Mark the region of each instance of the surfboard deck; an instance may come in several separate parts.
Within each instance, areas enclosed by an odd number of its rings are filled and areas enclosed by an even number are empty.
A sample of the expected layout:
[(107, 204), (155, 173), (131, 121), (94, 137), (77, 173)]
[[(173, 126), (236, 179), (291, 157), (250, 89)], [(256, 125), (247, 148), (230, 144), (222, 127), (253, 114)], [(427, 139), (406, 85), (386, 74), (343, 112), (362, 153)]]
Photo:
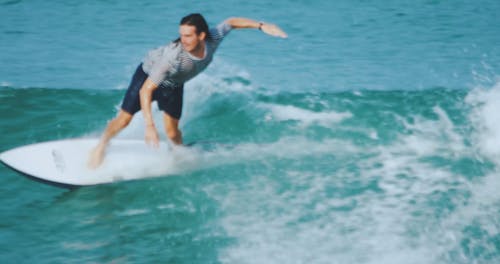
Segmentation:
[(121, 181), (153, 177), (167, 173), (172, 161), (169, 148), (165, 142), (161, 142), (159, 148), (153, 148), (146, 145), (143, 140), (117, 139), (112, 140), (107, 150), (105, 159), (102, 165), (94, 170), (87, 168), (87, 163), (90, 151), (97, 143), (98, 139), (66, 139), (60, 140), (43, 142), (19, 147), (0, 153), (0, 161), (8, 167), (34, 180), (56, 186), (70, 189), (87, 186), (110, 183)]

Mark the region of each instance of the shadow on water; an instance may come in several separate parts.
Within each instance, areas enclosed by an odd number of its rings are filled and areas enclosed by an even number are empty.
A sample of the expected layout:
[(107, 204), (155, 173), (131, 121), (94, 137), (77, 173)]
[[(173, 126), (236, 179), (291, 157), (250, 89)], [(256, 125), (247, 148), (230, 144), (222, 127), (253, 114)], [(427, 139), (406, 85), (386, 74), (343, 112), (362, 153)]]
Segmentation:
[(0, 3), (0, 5), (6, 6), (19, 4), (20, 2), (21, 4), (22, 0), (12, 0), (8, 1), (3, 2), (5, 3)]

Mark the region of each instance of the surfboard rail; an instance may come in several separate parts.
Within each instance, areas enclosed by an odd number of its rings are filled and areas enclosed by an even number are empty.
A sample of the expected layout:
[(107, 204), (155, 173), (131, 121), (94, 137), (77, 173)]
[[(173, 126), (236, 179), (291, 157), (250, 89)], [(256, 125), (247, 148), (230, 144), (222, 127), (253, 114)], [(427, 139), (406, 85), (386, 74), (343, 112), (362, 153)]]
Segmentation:
[(159, 148), (155, 149), (147, 146), (143, 140), (131, 139), (114, 139), (108, 147), (107, 154), (103, 163), (100, 167), (94, 170), (87, 167), (88, 156), (91, 150), (97, 143), (99, 139), (91, 138), (76, 138), (41, 142), (17, 147), (0, 153), (0, 160), (6, 167), (32, 180), (57, 187), (69, 189), (74, 189), (85, 186), (91, 186), (128, 180), (132, 180), (157, 176), (167, 173), (169, 167), (166, 161), (169, 156), (170, 151), (166, 142), (161, 142)]

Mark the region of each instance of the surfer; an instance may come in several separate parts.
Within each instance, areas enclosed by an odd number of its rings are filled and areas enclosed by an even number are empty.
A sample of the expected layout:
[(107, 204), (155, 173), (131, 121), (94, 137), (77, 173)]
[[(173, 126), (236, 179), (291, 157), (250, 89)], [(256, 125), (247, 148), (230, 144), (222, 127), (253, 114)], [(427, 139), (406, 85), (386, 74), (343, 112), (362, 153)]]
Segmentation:
[(146, 144), (157, 147), (159, 143), (158, 133), (152, 117), (151, 106), (152, 101), (157, 101), (159, 107), (163, 112), (164, 129), (168, 138), (175, 144), (182, 144), (182, 134), (178, 126), (182, 111), (183, 89), (184, 83), (194, 77), (205, 69), (212, 60), (215, 51), (225, 36), (233, 29), (251, 28), (258, 29), (267, 34), (277, 37), (286, 38), (286, 33), (274, 24), (265, 23), (246, 18), (228, 18), (214, 28), (209, 28), (203, 16), (199, 14), (190, 14), (181, 19), (179, 29), (180, 38), (165, 46), (149, 51), (143, 61), (137, 68), (122, 102), (121, 109), (115, 118), (109, 122), (99, 141), (98, 145), (91, 151), (87, 166), (93, 169), (98, 167), (104, 159), (106, 148), (110, 140), (130, 123), (135, 113), (141, 110), (145, 121), (145, 140)]

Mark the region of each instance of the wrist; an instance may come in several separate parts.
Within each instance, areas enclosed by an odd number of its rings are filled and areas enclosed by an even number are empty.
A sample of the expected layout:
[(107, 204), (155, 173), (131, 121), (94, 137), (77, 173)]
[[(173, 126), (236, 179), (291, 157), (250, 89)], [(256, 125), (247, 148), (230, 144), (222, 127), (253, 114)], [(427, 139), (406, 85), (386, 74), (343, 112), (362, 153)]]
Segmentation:
[(259, 22), (258, 29), (262, 31), (262, 28), (264, 24), (263, 22)]

